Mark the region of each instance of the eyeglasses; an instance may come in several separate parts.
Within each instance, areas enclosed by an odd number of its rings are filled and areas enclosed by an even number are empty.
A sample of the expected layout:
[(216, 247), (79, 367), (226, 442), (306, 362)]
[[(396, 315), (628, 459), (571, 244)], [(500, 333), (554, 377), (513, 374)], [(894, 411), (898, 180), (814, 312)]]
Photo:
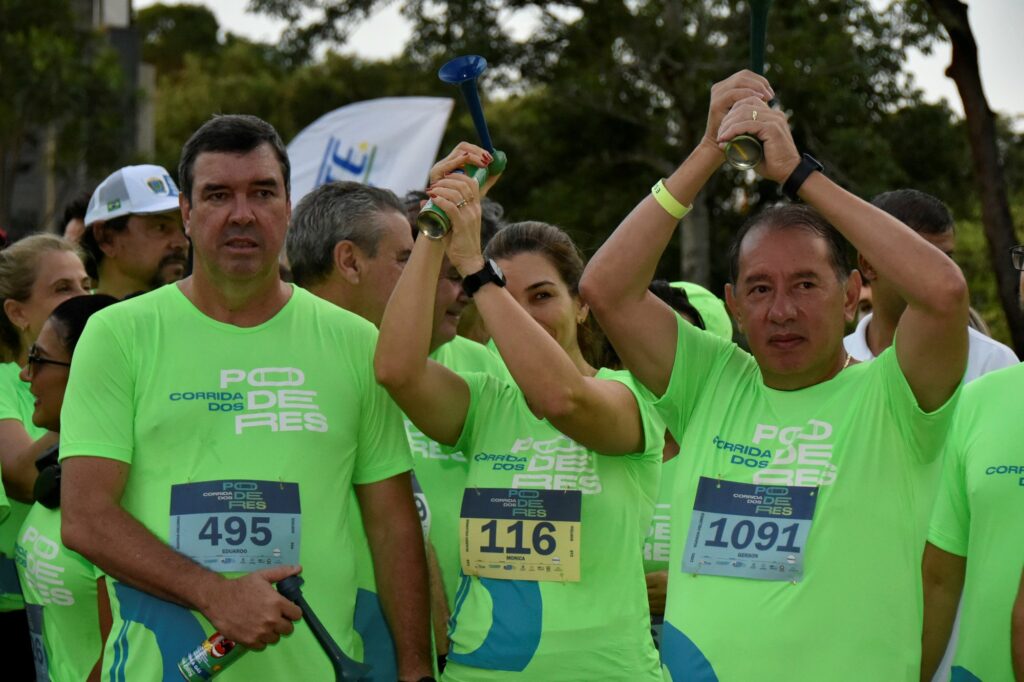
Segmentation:
[(1019, 245), (1011, 248), (1010, 252), (1012, 264), (1015, 269), (1019, 271), (1024, 271), (1024, 245)]
[(31, 371), (35, 371), (38, 366), (48, 364), (64, 367), (70, 367), (72, 363), (47, 358), (41, 355), (38, 348), (34, 344), (30, 349), (27, 358), (27, 363)]

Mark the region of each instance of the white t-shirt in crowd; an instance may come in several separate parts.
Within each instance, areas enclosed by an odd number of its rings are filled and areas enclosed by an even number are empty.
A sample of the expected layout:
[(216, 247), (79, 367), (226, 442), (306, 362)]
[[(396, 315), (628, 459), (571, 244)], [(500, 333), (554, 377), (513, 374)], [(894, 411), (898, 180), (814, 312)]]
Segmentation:
[[(969, 340), (969, 350), (966, 370), (963, 382), (967, 383), (989, 372), (1018, 364), (1019, 360), (1012, 349), (972, 328), (968, 328)], [(847, 351), (853, 358), (862, 362), (875, 358), (867, 342), (867, 327), (873, 315), (869, 314), (862, 318), (853, 332), (845, 337), (844, 344)]]

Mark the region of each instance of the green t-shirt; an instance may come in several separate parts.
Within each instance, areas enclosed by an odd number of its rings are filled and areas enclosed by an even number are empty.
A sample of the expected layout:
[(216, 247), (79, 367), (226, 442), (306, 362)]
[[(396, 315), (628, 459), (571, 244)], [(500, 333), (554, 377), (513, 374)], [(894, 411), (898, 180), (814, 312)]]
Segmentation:
[[(112, 458), (132, 465), (120, 504), (160, 539), (209, 566), (237, 573), (279, 563), (302, 563), (305, 595), (340, 646), (354, 658), (363, 656), (352, 627), (356, 588), (351, 525), (352, 483), (372, 483), (411, 469), (398, 410), (374, 380), (372, 363), (377, 331), (367, 322), (296, 287), (286, 305), (269, 321), (249, 329), (222, 323), (203, 315), (173, 284), (95, 314), (77, 347), (62, 414), (62, 458), (82, 455)], [(159, 600), (112, 579), (107, 583), (114, 619), (104, 658), (104, 680), (152, 680), (161, 671), (174, 680), (177, 661), (199, 645), (213, 628), (199, 613)], [(330, 679), (331, 667), (307, 626), (298, 623), (295, 633), (264, 652), (247, 654), (217, 678), (226, 680)]]
[[(922, 608), (920, 560), (939, 471), (939, 455), (959, 394), (930, 415), (921, 411), (891, 349), (872, 362), (849, 367), (827, 382), (796, 391), (780, 391), (765, 387), (755, 358), (730, 343), (680, 322), (675, 363), (668, 388), (657, 406), (681, 446), (674, 487), (669, 583), (661, 656), (673, 680), (741, 680), (784, 675), (787, 680), (917, 680), (919, 673)], [(789, 510), (816, 485), (812, 527), (803, 542), (760, 526), (746, 520), (734, 526), (731, 538), (710, 535), (717, 521), (694, 531), (690, 521), (716, 518), (707, 511), (737, 505), (751, 515), (747, 499), (720, 501), (694, 514), (699, 481), (704, 476), (707, 494), (751, 495), (790, 495)], [(757, 549), (794, 551), (770, 570), (786, 571), (784, 580), (723, 576), (720, 572), (769, 571), (751, 541), (761, 542)], [(712, 561), (704, 576), (683, 570), (685, 560), (732, 551), (735, 559)], [(803, 579), (789, 580), (793, 564), (803, 560)], [(694, 547), (690, 535), (707, 539)]]
[[(4, 513), (5, 518), (0, 522), (0, 611), (23, 609), (24, 603), (17, 578), (17, 571), (14, 559), (14, 547), (18, 532), (31, 506), (15, 500), (9, 500), (4, 496), (5, 501), (9, 502), (9, 513)], [(24, 427), (30, 438), (37, 440), (46, 434), (46, 430), (35, 426), (32, 421), (34, 409), (34, 398), (30, 392), (27, 384), (19, 379), (20, 368), (14, 363), (1, 363), (0, 368), (0, 420), (15, 420)]]
[(945, 456), (943, 475), (929, 529), (928, 541), (943, 550), (967, 558), (965, 579), (960, 608), (959, 636), (953, 660), (953, 679), (975, 679), (988, 681), (1013, 680), (1010, 643), (1011, 615), (1024, 559), (1024, 545), (1021, 541), (1021, 528), (1024, 523), (1024, 450), (1019, 446), (1024, 439), (1024, 422), (1021, 418), (1020, 405), (1012, 396), (1019, 396), (1024, 376), (1024, 364), (985, 375), (966, 386), (950, 433)]
[(55, 682), (77, 682), (86, 679), (102, 654), (102, 646), (97, 601), (97, 579), (104, 574), (79, 554), (66, 548), (61, 541), (61, 515), (59, 509), (49, 509), (36, 502), (32, 507), (24, 523), (15, 548), (17, 568), (25, 599), (36, 658), (37, 679)]
[[(454, 608), (454, 599), (460, 580), (458, 533), (459, 513), (468, 470), (465, 454), (456, 449), (447, 447), (430, 440), (406, 417), (405, 422), (406, 433), (413, 457), (416, 480), (422, 492), (422, 497), (418, 502), (425, 529), (436, 553), (445, 588), (449, 609)], [(495, 376), (507, 376), (507, 372), (499, 356), (483, 345), (462, 337), (456, 337), (433, 352), (430, 358), (450, 369), (459, 372), (481, 372)]]
[(645, 452), (623, 456), (602, 456), (587, 450), (557, 431), (549, 422), (535, 418), (517, 385), (501, 378), (477, 373), (463, 375), (469, 385), (471, 400), (465, 426), (456, 447), (471, 456), (466, 496), (481, 488), (563, 490), (581, 490), (579, 545), (580, 581), (560, 582), (465, 577), (459, 587), (450, 626), (452, 645), (443, 679), (447, 682), (506, 680), (661, 680), (651, 634), (641, 548), (648, 527), (658, 486), (665, 425), (654, 412), (645, 392), (627, 372), (600, 370), (598, 378), (623, 382), (636, 394), (644, 427)]
[(645, 573), (668, 570), (669, 562), (671, 535), (671, 519), (673, 492), (673, 487), (675, 480), (675, 474), (680, 457), (678, 455), (670, 460), (662, 464), (661, 481), (656, 505), (647, 535), (644, 540), (643, 551), (644, 567)]

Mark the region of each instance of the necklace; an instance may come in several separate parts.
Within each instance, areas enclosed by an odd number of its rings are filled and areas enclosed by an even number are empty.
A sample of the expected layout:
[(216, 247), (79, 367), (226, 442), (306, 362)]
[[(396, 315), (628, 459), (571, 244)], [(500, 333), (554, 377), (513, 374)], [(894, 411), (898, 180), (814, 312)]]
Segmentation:
[(852, 355), (848, 353), (846, 353), (846, 359), (840, 371), (845, 370), (850, 364), (852, 360)]

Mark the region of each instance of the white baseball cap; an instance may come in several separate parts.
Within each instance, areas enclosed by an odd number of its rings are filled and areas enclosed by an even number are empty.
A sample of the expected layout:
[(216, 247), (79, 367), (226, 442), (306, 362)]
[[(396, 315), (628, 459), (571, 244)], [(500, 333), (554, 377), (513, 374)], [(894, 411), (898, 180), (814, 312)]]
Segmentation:
[(107, 177), (96, 189), (90, 199), (84, 223), (89, 226), (98, 221), (106, 221), (126, 215), (137, 214), (141, 215), (165, 213), (179, 209), (178, 195), (179, 191), (167, 170), (158, 165), (135, 165), (122, 168)]

